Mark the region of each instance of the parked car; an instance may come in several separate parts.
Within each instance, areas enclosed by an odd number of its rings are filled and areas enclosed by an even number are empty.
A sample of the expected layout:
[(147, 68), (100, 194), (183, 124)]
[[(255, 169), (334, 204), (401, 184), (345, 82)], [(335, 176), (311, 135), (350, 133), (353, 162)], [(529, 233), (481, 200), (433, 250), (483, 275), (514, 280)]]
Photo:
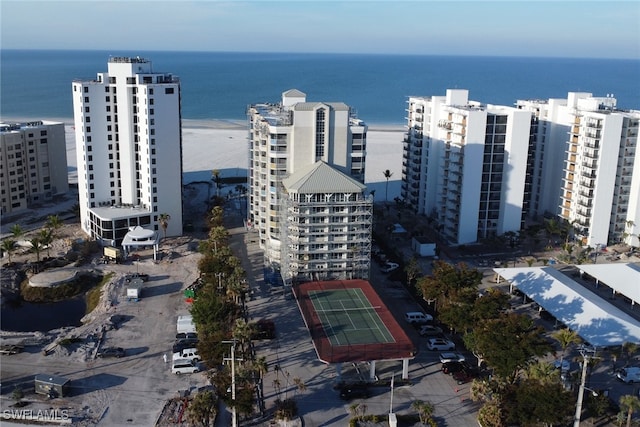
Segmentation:
[(149, 275), (144, 273), (130, 273), (125, 276), (125, 282), (129, 283), (130, 282), (134, 279), (138, 278), (145, 282), (149, 280)]
[(478, 377), (479, 374), (476, 368), (468, 367), (468, 366), (463, 369), (459, 371), (452, 374), (453, 377), (457, 384), (463, 384), (473, 380)]
[(628, 367), (620, 369), (616, 373), (616, 377), (623, 382), (628, 384), (636, 382), (640, 382), (640, 367)]
[(385, 273), (389, 273), (399, 268), (399, 264), (392, 262), (387, 262), (381, 269), (382, 272)]
[(426, 336), (441, 337), (443, 330), (439, 327), (431, 325), (423, 325), (420, 329), (419, 334), (422, 336)]
[(17, 345), (13, 345), (7, 344), (9, 345), (2, 345), (0, 348), (0, 354), (5, 355), (11, 355), (19, 353), (23, 351), (23, 346)]
[(433, 316), (426, 314), (422, 312), (408, 312), (406, 313), (405, 314), (405, 319), (408, 323), (413, 324), (419, 324), (421, 325), (433, 321)]
[(193, 339), (197, 340), (197, 333), (193, 332), (182, 332), (176, 334), (176, 340), (187, 339)]
[(554, 367), (557, 369), (561, 369), (561, 372), (564, 373), (568, 372), (570, 369), (570, 361), (565, 359), (561, 360), (563, 361), (558, 360), (554, 361)]
[(439, 355), (440, 361), (442, 363), (452, 362), (454, 361), (463, 362), (465, 361), (465, 357), (461, 353), (455, 352), (444, 352)]
[(451, 375), (452, 374), (460, 371), (466, 368), (467, 366), (468, 365), (464, 362), (456, 361), (452, 361), (450, 362), (446, 362), (442, 364), (441, 371), (445, 374)]
[(184, 339), (180, 339), (175, 342), (172, 349), (173, 353), (177, 353), (182, 351), (184, 349), (197, 347), (199, 340), (190, 338), (186, 338)]
[(427, 348), (430, 350), (455, 350), (455, 343), (449, 340), (441, 338), (430, 338), (427, 342)]
[(117, 358), (124, 357), (125, 355), (125, 351), (123, 348), (117, 347), (109, 347), (101, 350), (97, 352), (97, 357), (102, 358), (109, 358), (113, 357)]
[(340, 397), (345, 400), (349, 400), (355, 398), (368, 398), (370, 395), (370, 391), (366, 385), (345, 385), (340, 390)]

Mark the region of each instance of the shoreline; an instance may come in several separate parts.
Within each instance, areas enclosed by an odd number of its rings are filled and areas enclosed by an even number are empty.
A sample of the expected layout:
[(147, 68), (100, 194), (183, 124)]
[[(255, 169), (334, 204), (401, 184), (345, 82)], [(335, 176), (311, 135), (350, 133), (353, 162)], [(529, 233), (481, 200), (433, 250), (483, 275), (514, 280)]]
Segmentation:
[[(211, 179), (211, 170), (217, 169), (228, 175), (235, 176), (245, 175), (248, 165), (248, 129), (246, 120), (224, 119), (182, 119), (182, 167), (184, 184)], [(388, 194), (390, 200), (400, 195), (402, 170), (402, 142), (407, 132), (406, 125), (382, 124), (368, 124), (365, 181), (369, 191), (375, 190), (378, 195)], [(36, 121), (64, 123), (65, 130), (68, 177), (70, 185), (78, 182), (77, 159), (73, 118), (25, 118), (3, 117), (0, 121), (8, 123)], [(384, 171), (390, 171), (393, 177), (387, 184)]]
[[(218, 118), (202, 119), (198, 119), (182, 118), (182, 125), (183, 129), (199, 129), (222, 130), (247, 130), (247, 120), (237, 119)], [(44, 118), (28, 117), (14, 117), (10, 116), (6, 117), (2, 116), (0, 119), (0, 123), (16, 123), (36, 121), (64, 123), (67, 126), (74, 126), (74, 119), (71, 117), (48, 117)], [(406, 124), (394, 123), (370, 123), (365, 121), (369, 132), (383, 132), (406, 131)]]

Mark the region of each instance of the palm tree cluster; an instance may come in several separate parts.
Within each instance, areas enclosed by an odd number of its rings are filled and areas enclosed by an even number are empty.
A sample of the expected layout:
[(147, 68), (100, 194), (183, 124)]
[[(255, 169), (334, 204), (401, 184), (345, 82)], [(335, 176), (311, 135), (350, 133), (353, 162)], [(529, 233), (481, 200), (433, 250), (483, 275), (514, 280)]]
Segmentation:
[[(57, 236), (57, 231), (62, 227), (63, 223), (58, 215), (49, 215), (43, 227), (27, 240), (31, 247), (31, 251), (36, 254), (36, 262), (33, 267), (35, 272), (39, 271), (40, 255), (45, 248), (47, 252), (47, 257), (50, 257), (50, 248)], [(8, 238), (3, 239), (1, 243), (0, 248), (4, 253), (7, 253), (9, 265), (12, 261), (11, 256), (17, 246), (17, 241), (21, 238), (25, 236), (26, 232), (19, 224), (15, 224), (10, 229), (12, 236)]]
[(248, 415), (254, 413), (255, 390), (267, 368), (265, 358), (256, 359), (251, 344), (251, 338), (254, 332), (254, 325), (247, 322), (244, 316), (243, 300), (247, 290), (244, 270), (239, 259), (233, 253), (228, 243), (229, 235), (223, 224), (223, 209), (219, 205), (212, 209), (209, 219), (210, 230), (208, 239), (200, 243), (199, 250), (203, 255), (198, 264), (202, 286), (198, 289), (191, 311), (197, 328), (199, 341), (198, 350), (203, 362), (209, 367), (222, 367), (209, 371), (210, 379), (218, 391), (228, 390), (231, 385), (231, 370), (229, 364), (225, 362), (230, 352), (230, 342), (234, 343), (235, 354), (236, 398), (233, 402), (231, 394), (223, 392), (219, 397), (228, 405), (235, 406), (238, 413)]

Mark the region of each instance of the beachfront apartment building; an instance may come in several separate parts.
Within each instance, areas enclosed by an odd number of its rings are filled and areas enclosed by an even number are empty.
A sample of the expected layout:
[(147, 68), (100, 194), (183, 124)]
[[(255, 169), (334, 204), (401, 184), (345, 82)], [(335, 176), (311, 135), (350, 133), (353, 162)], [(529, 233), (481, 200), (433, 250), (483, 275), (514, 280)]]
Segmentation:
[(39, 121), (18, 123), (0, 123), (0, 184), (1, 200), (0, 211), (3, 216), (19, 212), (50, 200), (56, 195), (67, 193), (69, 188), (66, 152), (66, 140), (64, 124), (59, 122)]
[(249, 171), (248, 224), (259, 232), (259, 242), (267, 260), (279, 267), (281, 262), (281, 252), (283, 241), (281, 218), (284, 193), (282, 185), (283, 179), (320, 161), (361, 183), (364, 182), (367, 125), (357, 117), (349, 106), (340, 102), (308, 102), (304, 93), (294, 89), (283, 92), (281, 102), (275, 103), (259, 103), (250, 105), (247, 110), (249, 131)]
[(285, 273), (284, 284), (316, 280), (345, 279), (369, 279), (373, 209), (373, 195), (367, 194), (365, 185), (323, 162), (319, 161), (314, 164), (305, 165), (282, 180), (281, 203), (281, 235), (283, 239), (281, 246), (281, 271)]
[(448, 89), (445, 96), (421, 97), (409, 97), (407, 112), (408, 129), (403, 142), (402, 199), (417, 212), (432, 217), (441, 236), (451, 244), (463, 244), (475, 242), (480, 239), (520, 230), (527, 212), (522, 202), (527, 196), (528, 187), (525, 183), (530, 166), (528, 159), (530, 147), (529, 136), (532, 123), (532, 112), (509, 107), (485, 105), (468, 99), (468, 91), (461, 89)]
[[(621, 242), (638, 247), (640, 200), (639, 154), (636, 148), (640, 111), (617, 111), (613, 96), (593, 97), (591, 93), (570, 92), (566, 99), (532, 100), (517, 100), (515, 108), (486, 105), (468, 101), (464, 90), (449, 90), (446, 97), (411, 97), (408, 101), (408, 129), (404, 142), (402, 198), (414, 209), (436, 220), (442, 236), (454, 244), (470, 243), (489, 236), (522, 230), (527, 218), (539, 221), (545, 218), (556, 218), (572, 225), (576, 237), (585, 245), (595, 248)], [(466, 233), (460, 233), (465, 227), (457, 225), (461, 220), (466, 224)], [(473, 230), (477, 213), (477, 232), (474, 239)]]
[(79, 200), (82, 229), (90, 236), (110, 245), (120, 245), (124, 237), (131, 228), (138, 226), (151, 230), (159, 230), (159, 215), (166, 214), (170, 216), (166, 232), (168, 236), (182, 235), (182, 150), (180, 82), (175, 75), (153, 71), (151, 61), (138, 57), (111, 57), (108, 61), (108, 70), (97, 74), (97, 78), (92, 80), (77, 80), (72, 83), (72, 90), (78, 174)]

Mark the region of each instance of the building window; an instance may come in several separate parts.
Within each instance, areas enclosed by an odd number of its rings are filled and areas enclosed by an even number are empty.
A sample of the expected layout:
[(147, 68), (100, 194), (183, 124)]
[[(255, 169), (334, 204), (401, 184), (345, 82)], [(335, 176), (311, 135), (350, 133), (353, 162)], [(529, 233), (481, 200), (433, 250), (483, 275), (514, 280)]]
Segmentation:
[(326, 129), (325, 131), (326, 121), (326, 111), (323, 109), (318, 109), (316, 112), (316, 138), (315, 142), (316, 146), (316, 160), (320, 160), (324, 157), (325, 153), (325, 137)]
[(90, 111), (90, 107), (86, 106), (85, 109), (85, 113), (89, 113)]
[(165, 94), (173, 94), (174, 92), (174, 88), (165, 88)]
[(89, 101), (89, 97), (84, 97), (84, 102), (88, 103)]

